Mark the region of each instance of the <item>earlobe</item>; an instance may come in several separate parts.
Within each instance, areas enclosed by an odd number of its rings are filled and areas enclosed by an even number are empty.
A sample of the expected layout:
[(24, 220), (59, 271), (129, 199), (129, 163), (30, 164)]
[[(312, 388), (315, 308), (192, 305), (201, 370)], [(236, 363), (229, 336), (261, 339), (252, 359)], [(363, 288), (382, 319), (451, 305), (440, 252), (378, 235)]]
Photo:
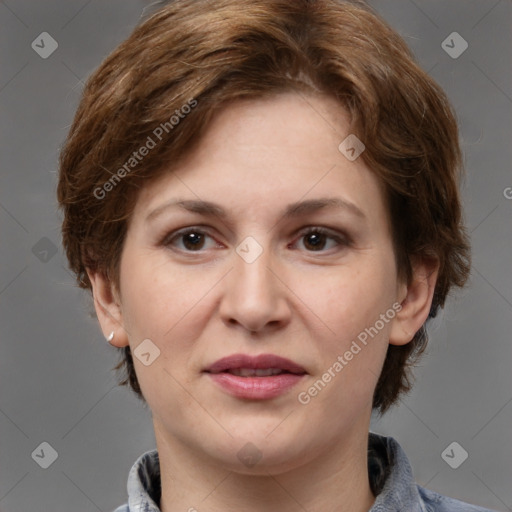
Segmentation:
[(401, 309), (397, 313), (393, 321), (390, 332), (389, 343), (393, 345), (404, 345), (410, 342), (416, 333), (423, 325), (427, 319), (429, 314), (433, 298), (438, 275), (439, 265), (437, 261), (423, 260), (414, 265), (412, 278), (410, 283), (405, 287), (405, 296), (401, 302)]
[(92, 287), (92, 291), (96, 313), (104, 336), (111, 345), (120, 348), (127, 346), (129, 344), (127, 335), (124, 326), (124, 322), (120, 302), (115, 291), (112, 283), (108, 277), (102, 273), (87, 271)]

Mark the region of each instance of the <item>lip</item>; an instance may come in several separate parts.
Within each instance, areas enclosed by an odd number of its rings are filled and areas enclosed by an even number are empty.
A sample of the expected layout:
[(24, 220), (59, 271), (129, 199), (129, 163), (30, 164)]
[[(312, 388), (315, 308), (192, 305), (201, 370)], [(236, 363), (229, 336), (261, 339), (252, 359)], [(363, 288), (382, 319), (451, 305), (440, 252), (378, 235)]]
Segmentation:
[(306, 373), (305, 369), (298, 364), (288, 359), (272, 354), (261, 354), (256, 356), (252, 356), (244, 354), (235, 354), (219, 359), (204, 371), (216, 374), (227, 370), (243, 368), (258, 369), (277, 368), (295, 374), (302, 374)]
[[(262, 400), (274, 398), (288, 391), (300, 381), (307, 373), (303, 367), (288, 359), (272, 354), (263, 354), (256, 356), (251, 356), (244, 354), (236, 354), (219, 359), (203, 371), (224, 391), (238, 398), (257, 400)], [(227, 370), (242, 369), (261, 369), (276, 368), (288, 373), (261, 377), (253, 376), (243, 377), (227, 373)]]

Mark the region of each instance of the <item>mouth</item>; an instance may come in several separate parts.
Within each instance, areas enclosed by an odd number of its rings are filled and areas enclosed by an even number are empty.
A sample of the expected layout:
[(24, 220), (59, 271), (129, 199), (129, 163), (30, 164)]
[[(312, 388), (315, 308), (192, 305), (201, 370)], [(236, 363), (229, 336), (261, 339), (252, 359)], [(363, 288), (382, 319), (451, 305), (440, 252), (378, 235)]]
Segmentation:
[(228, 373), (240, 377), (268, 377), (278, 375), (285, 373), (297, 375), (303, 375), (307, 373), (303, 367), (296, 363), (288, 359), (271, 354), (264, 354), (257, 356), (251, 356), (243, 354), (236, 354), (220, 359), (208, 367), (205, 372), (213, 374)]
[(236, 354), (221, 359), (210, 366), (204, 371), (220, 389), (232, 396), (240, 399), (255, 400), (262, 400), (274, 398), (285, 393), (298, 383), (307, 373), (305, 369), (291, 360), (270, 354), (265, 354), (257, 356), (250, 356), (242, 354)]
[(288, 371), (277, 368), (260, 369), (244, 368), (236, 368), (223, 371), (222, 373), (228, 373), (240, 377), (266, 377), (283, 374), (284, 373), (294, 373)]

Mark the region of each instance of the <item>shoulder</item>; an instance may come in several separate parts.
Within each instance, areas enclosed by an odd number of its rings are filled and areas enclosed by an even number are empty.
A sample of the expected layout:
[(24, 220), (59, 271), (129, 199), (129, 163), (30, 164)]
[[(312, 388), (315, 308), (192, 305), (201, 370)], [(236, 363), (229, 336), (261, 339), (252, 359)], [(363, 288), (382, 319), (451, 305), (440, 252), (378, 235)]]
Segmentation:
[(427, 507), (428, 512), (495, 512), (491, 510), (480, 506), (472, 505), (456, 499), (436, 493), (436, 492), (429, 490), (418, 485), (417, 487), (421, 498)]
[(371, 488), (376, 498), (371, 512), (397, 512), (402, 511), (413, 512), (494, 512), (489, 509), (469, 504), (453, 498), (445, 496), (420, 486), (415, 481), (410, 463), (403, 449), (395, 439), (370, 432), (368, 450), (368, 464)]
[(125, 504), (115, 509), (113, 512), (130, 512), (128, 504)]

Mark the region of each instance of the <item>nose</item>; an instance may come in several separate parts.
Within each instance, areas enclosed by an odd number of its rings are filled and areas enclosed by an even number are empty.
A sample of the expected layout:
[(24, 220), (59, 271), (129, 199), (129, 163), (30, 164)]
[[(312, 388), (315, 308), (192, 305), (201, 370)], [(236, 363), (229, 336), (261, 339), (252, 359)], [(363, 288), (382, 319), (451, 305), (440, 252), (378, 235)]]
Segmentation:
[(224, 285), (223, 294), (219, 309), (222, 320), (229, 326), (237, 326), (252, 333), (266, 333), (280, 329), (290, 322), (291, 312), (286, 293), (286, 287), (277, 276), (279, 273), (276, 266), (272, 264), (272, 257), (267, 249), (256, 260), (249, 263), (234, 253), (234, 268), (223, 281)]

